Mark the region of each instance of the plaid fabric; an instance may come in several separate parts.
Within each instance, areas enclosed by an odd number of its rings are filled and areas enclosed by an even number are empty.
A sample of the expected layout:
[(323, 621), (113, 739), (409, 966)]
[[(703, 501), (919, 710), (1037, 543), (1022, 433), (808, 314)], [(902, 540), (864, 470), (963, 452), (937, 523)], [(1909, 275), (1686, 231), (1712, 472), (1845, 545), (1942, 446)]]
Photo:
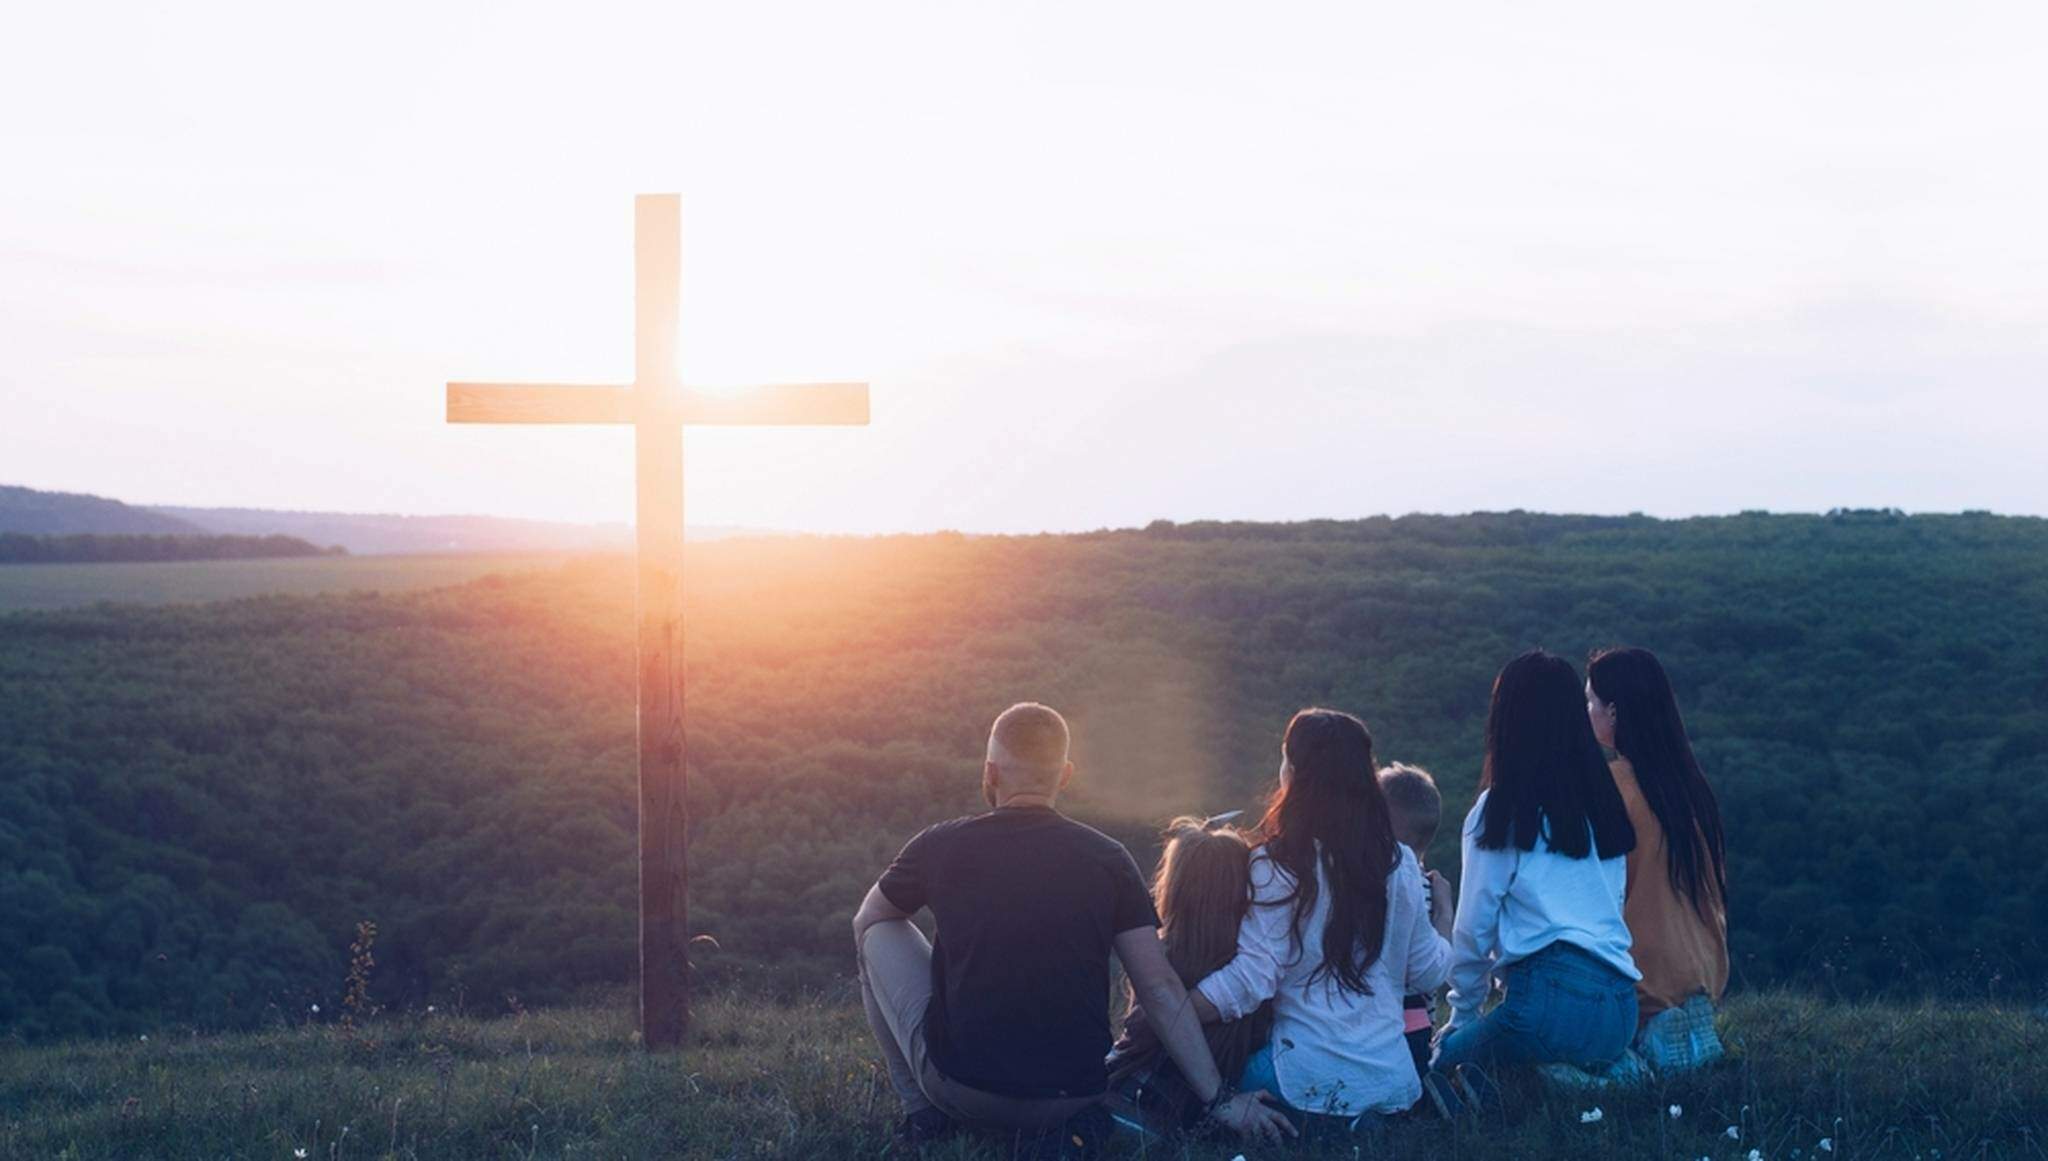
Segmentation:
[(1704, 995), (1696, 995), (1680, 1007), (1666, 1010), (1654, 1016), (1640, 1032), (1635, 1043), (1636, 1051), (1660, 1074), (1690, 1071), (1714, 1062), (1725, 1054), (1716, 1030), (1714, 1004)]

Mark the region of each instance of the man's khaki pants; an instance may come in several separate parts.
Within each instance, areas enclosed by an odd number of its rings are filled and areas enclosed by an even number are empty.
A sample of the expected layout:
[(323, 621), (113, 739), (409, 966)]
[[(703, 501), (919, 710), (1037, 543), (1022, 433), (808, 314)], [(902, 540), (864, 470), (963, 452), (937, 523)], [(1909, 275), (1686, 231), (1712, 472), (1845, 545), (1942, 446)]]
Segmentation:
[(944, 1077), (929, 1061), (925, 1031), (926, 1014), (932, 995), (932, 947), (921, 932), (907, 919), (876, 922), (863, 933), (858, 950), (859, 977), (866, 1016), (883, 1052), (892, 1084), (906, 1115), (934, 1106), (955, 1120), (974, 1126), (1038, 1130), (1056, 1127), (1101, 1100), (1100, 1096), (1048, 1099), (1017, 1098), (984, 1092)]

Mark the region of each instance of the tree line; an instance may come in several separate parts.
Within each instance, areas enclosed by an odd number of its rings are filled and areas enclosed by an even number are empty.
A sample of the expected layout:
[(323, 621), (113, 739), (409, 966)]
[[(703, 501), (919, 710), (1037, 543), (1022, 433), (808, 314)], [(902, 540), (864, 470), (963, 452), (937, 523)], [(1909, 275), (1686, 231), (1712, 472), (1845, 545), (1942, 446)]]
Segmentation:
[(100, 534), (86, 533), (59, 535), (0, 532), (0, 564), (75, 563), (231, 560), (346, 555), (346, 550), (338, 546), (324, 548), (296, 537), (279, 535), (143, 534)]

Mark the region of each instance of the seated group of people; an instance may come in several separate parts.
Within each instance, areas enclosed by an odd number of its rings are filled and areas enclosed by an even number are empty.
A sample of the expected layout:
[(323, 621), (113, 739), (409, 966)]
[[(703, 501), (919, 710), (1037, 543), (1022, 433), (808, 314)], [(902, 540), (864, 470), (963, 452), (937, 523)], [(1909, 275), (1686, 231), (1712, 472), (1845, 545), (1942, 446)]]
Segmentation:
[[(869, 891), (854, 920), (861, 995), (905, 1115), (898, 1136), (923, 1142), (964, 1124), (1092, 1140), (1121, 1122), (1144, 1133), (1221, 1128), (1258, 1139), (1354, 1132), (1382, 1115), (1456, 1114), (1492, 1099), (1488, 1070), (1541, 1064), (1602, 1084), (1650, 1063), (1679, 1068), (1713, 1051), (1712, 1010), (1727, 984), (1724, 844), (1718, 805), (1695, 760), (1666, 673), (1652, 653), (1633, 648), (1596, 652), (1583, 685), (1569, 661), (1540, 651), (1514, 658), (1493, 683), (1479, 795), (1464, 823), (1459, 887), (1423, 863), (1442, 805), (1432, 776), (1413, 765), (1378, 766), (1371, 734), (1357, 717), (1328, 709), (1303, 709), (1287, 724), (1267, 813), (1249, 834), (1216, 819), (1176, 819), (1150, 888), (1122, 844), (1057, 812), (1055, 802), (1074, 774), (1065, 719), (1043, 704), (1016, 704), (994, 721), (982, 775), (989, 812), (933, 825), (911, 840)], [(1129, 988), (1123, 1035), (1111, 1044), (1110, 956), (1120, 960)], [(911, 918), (930, 908), (937, 933), (929, 943)], [(1448, 1020), (1436, 1027), (1435, 994), (1448, 982)]]

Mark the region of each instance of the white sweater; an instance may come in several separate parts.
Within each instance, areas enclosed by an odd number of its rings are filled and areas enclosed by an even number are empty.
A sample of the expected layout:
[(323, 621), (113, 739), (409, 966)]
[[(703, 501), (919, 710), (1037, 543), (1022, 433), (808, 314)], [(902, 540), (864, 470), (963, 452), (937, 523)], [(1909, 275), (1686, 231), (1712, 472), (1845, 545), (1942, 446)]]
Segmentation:
[(1317, 872), (1321, 889), (1303, 925), (1298, 949), (1291, 936), (1293, 877), (1259, 849), (1249, 868), (1254, 903), (1240, 925), (1235, 957), (1196, 986), (1226, 1019), (1242, 1018), (1267, 999), (1274, 1000), (1273, 1054), (1281, 1098), (1303, 1111), (1353, 1116), (1369, 1111), (1393, 1112), (1409, 1108), (1421, 1097), (1419, 1083), (1404, 1037), (1403, 995), (1433, 990), (1443, 982), (1450, 959), (1449, 944), (1430, 926), (1419, 865), (1413, 853), (1402, 845), (1399, 864), (1387, 878), (1387, 922), (1381, 954), (1364, 974), (1372, 992), (1362, 996), (1344, 991), (1328, 976), (1308, 982), (1322, 958), (1322, 941), (1329, 914), (1329, 892), (1320, 865)]
[(1534, 850), (1485, 850), (1477, 845), (1489, 791), (1480, 794), (1465, 822), (1462, 837), (1463, 864), (1453, 939), (1449, 1028), (1471, 1023), (1490, 993), (1494, 972), (1562, 939), (1604, 960), (1633, 981), (1641, 978), (1630, 954), (1632, 938), (1622, 916), (1626, 884), (1626, 858), (1569, 858), (1550, 849), (1547, 829)]

